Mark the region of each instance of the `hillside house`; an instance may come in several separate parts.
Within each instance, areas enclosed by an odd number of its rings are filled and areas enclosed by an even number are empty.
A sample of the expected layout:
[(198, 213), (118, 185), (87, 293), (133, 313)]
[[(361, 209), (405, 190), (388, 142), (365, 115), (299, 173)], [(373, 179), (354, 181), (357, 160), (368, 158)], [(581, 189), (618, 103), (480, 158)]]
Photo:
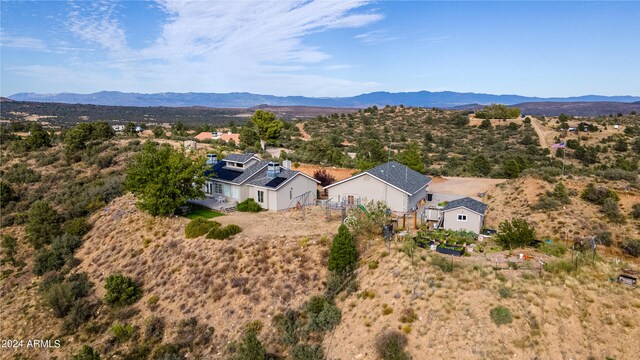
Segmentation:
[(205, 173), (207, 179), (203, 187), (208, 202), (213, 205), (209, 207), (222, 208), (233, 207), (236, 203), (252, 198), (264, 208), (270, 210), (279, 211), (299, 206), (315, 204), (318, 181), (301, 172), (282, 167), (278, 162), (272, 162), (261, 160), (253, 154), (231, 154), (219, 161), (216, 154), (208, 154), (207, 164), (209, 168)]
[(384, 201), (392, 212), (399, 213), (407, 213), (416, 211), (421, 200), (427, 198), (427, 188), (432, 179), (396, 161), (391, 161), (325, 187), (330, 200), (345, 205), (352, 205), (376, 201)]
[(443, 228), (451, 230), (465, 230), (480, 234), (482, 229), (487, 205), (479, 201), (468, 197), (459, 199), (448, 202), (444, 207), (443, 212)]
[(202, 132), (193, 137), (199, 141), (212, 140), (220, 140), (226, 142), (233, 140), (236, 144), (239, 143), (239, 134), (235, 134), (230, 131), (226, 132)]

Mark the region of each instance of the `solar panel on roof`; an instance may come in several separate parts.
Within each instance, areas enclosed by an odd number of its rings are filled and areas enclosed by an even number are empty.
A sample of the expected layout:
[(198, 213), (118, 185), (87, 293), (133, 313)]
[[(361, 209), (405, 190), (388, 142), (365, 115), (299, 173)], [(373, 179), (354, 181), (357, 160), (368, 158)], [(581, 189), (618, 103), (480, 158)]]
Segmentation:
[(281, 177), (276, 177), (268, 182), (265, 186), (270, 187), (274, 187), (274, 188), (283, 183), (283, 182), (288, 179)]

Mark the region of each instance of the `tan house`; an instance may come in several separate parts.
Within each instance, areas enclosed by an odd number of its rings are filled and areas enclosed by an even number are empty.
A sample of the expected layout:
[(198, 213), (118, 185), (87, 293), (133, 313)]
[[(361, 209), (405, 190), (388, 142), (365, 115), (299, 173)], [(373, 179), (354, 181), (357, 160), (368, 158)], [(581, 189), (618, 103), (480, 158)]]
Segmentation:
[(239, 134), (232, 133), (229, 131), (224, 133), (220, 132), (202, 132), (193, 137), (199, 141), (213, 140), (221, 140), (227, 142), (233, 140), (236, 144), (239, 143)]
[(213, 200), (214, 208), (216, 203), (224, 207), (234, 206), (248, 198), (252, 198), (264, 208), (270, 210), (278, 211), (300, 206), (315, 204), (318, 181), (301, 172), (281, 167), (279, 163), (261, 160), (252, 153), (245, 154), (231, 154), (219, 161), (216, 154), (208, 154), (207, 164), (211, 167), (204, 173), (207, 178), (203, 187), (203, 191), (208, 199)]
[(360, 173), (344, 180), (330, 185), (325, 188), (331, 201), (346, 205), (351, 205), (376, 201), (384, 201), (392, 212), (399, 213), (406, 213), (416, 211), (420, 201), (426, 198), (428, 186), (432, 179), (419, 173), (400, 163), (391, 161)]
[(468, 197), (463, 198), (451, 201), (446, 204), (443, 210), (443, 228), (451, 230), (465, 230), (480, 234), (482, 229), (487, 205), (479, 201)]

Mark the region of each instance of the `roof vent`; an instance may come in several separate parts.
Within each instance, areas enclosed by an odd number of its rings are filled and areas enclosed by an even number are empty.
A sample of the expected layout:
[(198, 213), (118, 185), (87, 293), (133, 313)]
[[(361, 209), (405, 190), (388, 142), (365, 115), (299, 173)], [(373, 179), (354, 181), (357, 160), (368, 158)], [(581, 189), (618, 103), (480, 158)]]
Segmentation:
[(217, 154), (207, 154), (207, 159), (206, 164), (210, 165), (214, 165), (217, 164), (218, 160), (217, 158)]
[(280, 173), (280, 164), (277, 162), (270, 162), (268, 163), (267, 172), (267, 176), (273, 178), (277, 177)]

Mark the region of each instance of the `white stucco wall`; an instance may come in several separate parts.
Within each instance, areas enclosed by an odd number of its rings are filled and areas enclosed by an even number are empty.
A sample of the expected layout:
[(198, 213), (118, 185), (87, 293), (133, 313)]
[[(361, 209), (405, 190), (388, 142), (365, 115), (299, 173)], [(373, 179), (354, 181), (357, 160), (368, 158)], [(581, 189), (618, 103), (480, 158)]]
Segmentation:
[(302, 195), (307, 192), (311, 192), (306, 204), (303, 205), (312, 205), (317, 195), (317, 183), (314, 181), (302, 175), (298, 175), (278, 189), (276, 197), (277, 199), (277, 203), (274, 210), (282, 210), (287, 209), (290, 207), (295, 207), (297, 203), (292, 203), (292, 199)]
[(329, 198), (339, 201), (346, 199), (348, 195), (353, 195), (357, 198), (359, 198), (364, 202), (368, 202), (372, 200), (385, 202), (393, 212), (406, 212), (408, 208), (407, 205), (407, 194), (365, 173), (364, 175), (352, 178), (340, 184), (334, 186), (327, 189)]
[(310, 190), (311, 194), (306, 205), (311, 205), (315, 199), (316, 193), (316, 182), (301, 175), (297, 175), (291, 180), (282, 186), (277, 190), (270, 189), (254, 186), (248, 186), (249, 197), (253, 197), (257, 201), (258, 201), (258, 191), (264, 191), (264, 202), (258, 202), (263, 208), (270, 210), (277, 211), (288, 209), (290, 207), (295, 207), (296, 203), (292, 204), (292, 200)]
[[(444, 218), (444, 223), (443, 225), (445, 229), (456, 230), (464, 230), (471, 231), (479, 235), (482, 228), (483, 216), (462, 207), (445, 211), (443, 216)], [(458, 214), (463, 214), (467, 216), (467, 221), (459, 221), (457, 218)]]

